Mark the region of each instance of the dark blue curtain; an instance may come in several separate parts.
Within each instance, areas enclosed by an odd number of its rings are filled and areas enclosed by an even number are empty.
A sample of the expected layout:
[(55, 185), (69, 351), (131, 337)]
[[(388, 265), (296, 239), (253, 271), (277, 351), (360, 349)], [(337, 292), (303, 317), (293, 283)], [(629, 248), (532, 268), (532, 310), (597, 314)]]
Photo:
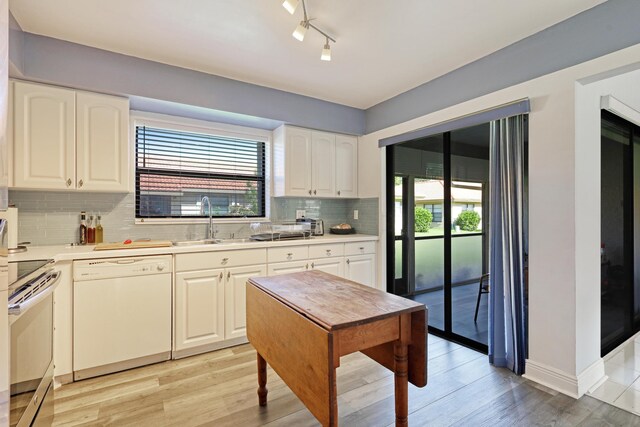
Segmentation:
[(491, 122), (490, 189), (490, 206), (491, 210), (490, 229), (490, 253), (489, 334), (489, 361), (496, 366), (509, 368), (518, 375), (523, 374), (526, 355), (526, 343), (527, 339), (524, 297), (524, 177), (524, 140), (525, 136), (524, 115), (519, 115)]

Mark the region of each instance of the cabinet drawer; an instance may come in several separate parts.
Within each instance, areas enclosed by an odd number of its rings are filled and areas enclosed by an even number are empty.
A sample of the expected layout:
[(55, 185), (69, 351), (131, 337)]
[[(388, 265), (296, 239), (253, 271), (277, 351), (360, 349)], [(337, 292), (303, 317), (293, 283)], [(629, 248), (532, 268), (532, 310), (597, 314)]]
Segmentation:
[(362, 242), (345, 243), (345, 256), (366, 254), (371, 253), (375, 253), (376, 242), (370, 241)]
[(291, 261), (304, 260), (308, 259), (309, 249), (307, 245), (301, 246), (282, 247), (274, 248), (268, 248), (268, 263)]
[(309, 258), (313, 258), (318, 259), (332, 257), (340, 257), (344, 255), (344, 244), (324, 244), (322, 245), (309, 245)]
[(265, 264), (267, 259), (266, 249), (248, 249), (244, 250), (222, 251), (205, 252), (185, 254), (176, 254), (176, 271), (187, 271), (231, 267), (260, 264)]

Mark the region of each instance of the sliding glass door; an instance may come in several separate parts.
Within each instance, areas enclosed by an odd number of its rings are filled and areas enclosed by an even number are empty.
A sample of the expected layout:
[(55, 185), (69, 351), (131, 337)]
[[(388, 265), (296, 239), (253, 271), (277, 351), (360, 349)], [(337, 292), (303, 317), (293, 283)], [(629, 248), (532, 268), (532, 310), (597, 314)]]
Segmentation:
[(640, 195), (640, 155), (640, 128), (610, 113), (603, 111), (601, 125), (601, 353), (605, 355), (640, 330), (640, 242)]
[(489, 153), (489, 125), (487, 124), (410, 141), (387, 148), (387, 177), (393, 176), (393, 187), (389, 184), (388, 208), (393, 212), (393, 236), (388, 249), (394, 261), (388, 265), (393, 269), (391, 292), (425, 303), (429, 309), (429, 329), (486, 351), (488, 324), (487, 308), (488, 300), (487, 292), (480, 292), (481, 280), (487, 272), (487, 248)]

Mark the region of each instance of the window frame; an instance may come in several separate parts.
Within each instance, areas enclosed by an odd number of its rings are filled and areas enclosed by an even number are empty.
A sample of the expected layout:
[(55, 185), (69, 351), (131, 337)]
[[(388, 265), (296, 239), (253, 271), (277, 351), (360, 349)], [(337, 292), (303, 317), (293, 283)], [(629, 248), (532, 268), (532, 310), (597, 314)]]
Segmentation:
[[(266, 222), (270, 221), (270, 200), (272, 192), (271, 187), (272, 132), (267, 130), (207, 121), (131, 110), (130, 119), (130, 174), (131, 178), (129, 191), (137, 198), (137, 186), (136, 127), (142, 126), (188, 132), (214, 134), (222, 137), (248, 139), (265, 143), (264, 162), (265, 167), (264, 174), (264, 216), (258, 217), (214, 217), (216, 223), (239, 223)], [(148, 218), (138, 217), (134, 203), (134, 224), (189, 224), (208, 223), (208, 217), (190, 217)]]

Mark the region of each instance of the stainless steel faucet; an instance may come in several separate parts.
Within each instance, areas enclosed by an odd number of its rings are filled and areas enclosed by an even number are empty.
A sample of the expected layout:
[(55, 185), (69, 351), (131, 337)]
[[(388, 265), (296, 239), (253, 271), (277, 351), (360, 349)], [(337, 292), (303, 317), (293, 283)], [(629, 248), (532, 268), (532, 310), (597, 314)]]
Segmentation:
[(208, 196), (203, 196), (201, 200), (200, 212), (201, 216), (205, 214), (204, 205), (206, 200), (206, 202), (208, 207), (209, 219), (209, 223), (207, 235), (206, 239), (215, 239), (215, 232), (213, 228), (213, 222), (211, 204)]

